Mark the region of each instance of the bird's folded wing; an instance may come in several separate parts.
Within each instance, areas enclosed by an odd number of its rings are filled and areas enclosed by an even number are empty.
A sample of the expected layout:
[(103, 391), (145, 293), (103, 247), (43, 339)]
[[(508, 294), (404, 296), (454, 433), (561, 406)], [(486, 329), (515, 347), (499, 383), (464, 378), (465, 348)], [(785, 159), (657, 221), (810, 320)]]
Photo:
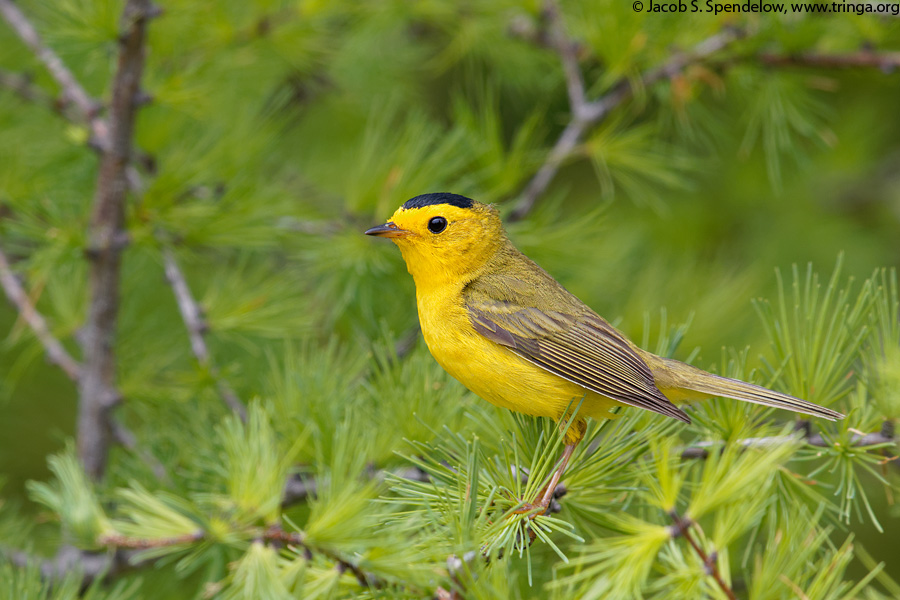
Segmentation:
[(582, 314), (577, 317), (559, 312), (518, 305), (507, 301), (495, 301), (470, 296), (464, 300), (470, 321), (477, 332), (487, 338), (506, 347), (535, 365), (594, 392), (622, 403), (645, 409), (688, 422), (690, 418), (666, 398), (656, 386), (649, 367), (616, 330), (601, 318), (592, 313)]

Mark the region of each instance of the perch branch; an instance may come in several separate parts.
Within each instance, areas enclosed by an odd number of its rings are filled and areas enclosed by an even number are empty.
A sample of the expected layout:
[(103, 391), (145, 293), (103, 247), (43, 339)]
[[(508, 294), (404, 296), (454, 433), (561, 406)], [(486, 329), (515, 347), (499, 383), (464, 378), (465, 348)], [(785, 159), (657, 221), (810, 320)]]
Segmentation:
[(245, 421), (247, 417), (245, 407), (236, 394), (222, 377), (213, 362), (205, 338), (205, 334), (208, 330), (201, 307), (192, 294), (183, 272), (177, 262), (174, 254), (170, 248), (163, 248), (164, 266), (166, 277), (173, 291), (181, 315), (190, 339), (192, 351), (198, 362), (210, 375), (214, 381), (219, 394), (227, 406)]
[(45, 319), (36, 309), (13, 271), (6, 255), (0, 249), (0, 283), (8, 299), (16, 308), (23, 321), (29, 326), (44, 348), (50, 362), (61, 368), (72, 381), (78, 381), (82, 371), (82, 366), (67, 351), (60, 341), (53, 335)]
[(121, 271), (121, 254), (127, 242), (125, 227), (125, 203), (129, 186), (128, 167), (132, 153), (132, 139), (140, 91), (139, 87), (144, 65), (146, 23), (155, 13), (149, 0), (128, 0), (123, 10), (122, 21), (125, 32), (121, 38), (117, 69), (113, 80), (109, 119), (108, 147), (102, 151), (96, 192), (89, 229), (87, 255), (90, 261), (88, 317), (83, 330), (84, 373), (81, 379), (78, 424), (78, 441), (79, 455), (88, 474), (98, 480), (105, 470), (111, 431), (109, 413), (121, 398), (115, 384), (116, 368), (114, 348), (119, 301), (119, 286)]

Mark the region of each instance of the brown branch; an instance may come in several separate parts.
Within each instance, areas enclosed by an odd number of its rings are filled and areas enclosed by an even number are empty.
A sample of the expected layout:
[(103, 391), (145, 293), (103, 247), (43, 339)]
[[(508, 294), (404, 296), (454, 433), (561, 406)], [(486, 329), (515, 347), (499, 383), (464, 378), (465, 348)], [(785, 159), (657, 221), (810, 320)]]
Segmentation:
[(774, 66), (785, 66), (814, 67), (832, 69), (857, 68), (876, 68), (888, 72), (900, 68), (900, 52), (885, 52), (862, 51), (854, 53), (838, 54), (810, 53), (792, 54), (762, 53), (749, 57), (759, 61), (764, 64)]
[[(275, 542), (302, 547), (309, 558), (315, 552), (335, 562), (341, 571), (350, 571), (363, 588), (382, 588), (386, 582), (375, 575), (364, 571), (359, 566), (330, 550), (316, 547), (308, 543), (305, 536), (302, 532), (287, 532), (278, 525), (273, 525), (265, 529), (258, 530), (254, 535), (255, 539), (268, 542)], [(199, 530), (190, 534), (163, 538), (140, 538), (115, 534), (103, 536), (97, 541), (102, 544), (113, 549), (145, 550), (192, 544), (205, 540), (207, 536), (206, 532)]]
[(582, 120), (586, 118), (587, 101), (584, 83), (578, 59), (578, 44), (567, 36), (565, 30), (559, 5), (555, 0), (547, 0), (544, 10), (544, 15), (549, 27), (549, 35), (547, 39), (549, 46), (555, 50), (559, 56), (564, 72), (571, 111), (574, 119)]
[(348, 571), (354, 575), (361, 587), (378, 589), (385, 586), (386, 582), (372, 573), (367, 573), (357, 565), (331, 550), (312, 546), (306, 540), (305, 535), (301, 532), (287, 532), (277, 525), (273, 525), (262, 533), (261, 538), (267, 541), (276, 541), (298, 546), (304, 548), (308, 555), (318, 553), (335, 562), (340, 571)]
[(703, 563), (707, 574), (712, 576), (720, 588), (730, 600), (737, 600), (734, 592), (729, 585), (725, 582), (720, 573), (717, 564), (717, 552), (707, 554), (699, 544), (694, 539), (690, 531), (694, 524), (693, 521), (686, 517), (681, 517), (674, 509), (669, 512), (669, 516), (673, 519), (674, 524), (670, 529), (673, 538), (681, 536), (685, 538)]
[(101, 536), (98, 540), (99, 544), (110, 547), (143, 550), (190, 544), (204, 540), (206, 537), (206, 532), (199, 530), (194, 533), (171, 537), (163, 538), (151, 538), (147, 539), (115, 534)]
[(84, 373), (81, 379), (78, 424), (78, 443), (79, 455), (89, 476), (98, 480), (105, 471), (111, 432), (109, 414), (120, 398), (116, 385), (115, 337), (119, 300), (121, 254), (127, 241), (124, 223), (126, 197), (129, 186), (128, 167), (132, 154), (132, 139), (139, 96), (139, 86), (143, 70), (146, 23), (155, 13), (149, 0), (128, 0), (123, 10), (122, 22), (125, 32), (121, 39), (118, 64), (113, 81), (109, 120), (109, 145), (102, 153), (96, 192), (89, 229), (87, 254), (90, 260), (88, 318), (83, 330)]
[(538, 171), (525, 188), (519, 201), (509, 216), (509, 221), (517, 221), (526, 217), (549, 186), (563, 162), (575, 153), (578, 143), (586, 132), (597, 125), (614, 109), (632, 97), (638, 89), (648, 87), (665, 78), (672, 78), (688, 66), (708, 59), (745, 35), (741, 30), (728, 28), (701, 42), (688, 52), (677, 53), (662, 65), (646, 72), (635, 81), (624, 77), (607, 93), (594, 101), (588, 101), (584, 95), (584, 86), (576, 55), (577, 44), (566, 36), (561, 25), (558, 6), (551, 0), (545, 9), (551, 29), (549, 44), (559, 54), (565, 72), (572, 117)]
[(107, 125), (99, 116), (101, 106), (85, 90), (55, 52), (44, 43), (34, 26), (12, 0), (0, 0), (0, 13), (19, 38), (25, 43), (45, 66), (62, 91), (62, 105), (70, 104), (75, 106), (83, 121), (88, 124), (97, 143), (102, 144), (107, 137)]
[(247, 416), (245, 406), (221, 375), (212, 360), (205, 338), (208, 327), (203, 315), (202, 308), (193, 296), (184, 275), (171, 249), (163, 248), (164, 267), (167, 280), (172, 288), (181, 316), (187, 330), (191, 345), (192, 351), (199, 364), (208, 371), (213, 380), (220, 395), (226, 405), (240, 417), (242, 421), (246, 421)]
[(36, 309), (12, 269), (8, 259), (0, 248), (0, 283), (8, 299), (17, 309), (20, 316), (31, 329), (44, 348), (49, 361), (53, 364), (61, 368), (72, 381), (78, 381), (82, 371), (82, 365), (71, 356), (59, 340), (53, 335), (45, 319)]
[[(840, 447), (840, 443), (827, 440), (820, 434), (810, 435), (802, 430), (791, 435), (781, 436), (772, 436), (740, 439), (733, 443), (746, 447), (766, 447), (794, 443), (801, 441), (810, 446), (825, 448)], [(856, 433), (851, 436), (849, 446), (862, 448), (872, 446), (898, 443), (894, 431), (894, 423), (890, 421), (884, 421), (879, 432), (864, 434)], [(683, 449), (681, 453), (681, 459), (708, 459), (710, 448), (723, 444), (719, 442), (708, 441), (710, 442), (701, 442)]]
[[(301, 532), (289, 532), (282, 529), (280, 525), (272, 525), (265, 529), (261, 529), (255, 532), (253, 537), (258, 540), (287, 544), (302, 547), (309, 554), (318, 553), (335, 562), (342, 571), (349, 571), (354, 575), (362, 587), (370, 588), (379, 588), (384, 586), (385, 582), (373, 574), (365, 572), (359, 566), (330, 550), (316, 547), (308, 543), (305, 535)], [(116, 534), (102, 536), (98, 541), (102, 545), (116, 549), (146, 550), (192, 544), (207, 539), (207, 533), (201, 529), (192, 533), (173, 537), (155, 538), (141, 538)]]

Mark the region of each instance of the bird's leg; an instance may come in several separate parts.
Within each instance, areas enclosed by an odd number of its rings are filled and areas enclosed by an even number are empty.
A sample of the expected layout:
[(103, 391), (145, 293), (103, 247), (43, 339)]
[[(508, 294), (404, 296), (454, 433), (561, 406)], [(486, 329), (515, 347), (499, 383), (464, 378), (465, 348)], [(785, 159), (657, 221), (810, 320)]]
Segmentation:
[(530, 512), (538, 508), (542, 509), (539, 514), (544, 514), (552, 501), (554, 492), (561, 478), (574, 451), (577, 441), (566, 445), (559, 465), (555, 470), (547, 484), (539, 491), (534, 502), (526, 503), (519, 509), (514, 512), (519, 513), (523, 513)]
[(553, 497), (554, 492), (563, 474), (572, 455), (576, 445), (574, 442), (566, 445), (558, 468), (556, 469), (547, 485), (543, 490), (543, 495), (538, 505), (546, 509), (549, 505)]

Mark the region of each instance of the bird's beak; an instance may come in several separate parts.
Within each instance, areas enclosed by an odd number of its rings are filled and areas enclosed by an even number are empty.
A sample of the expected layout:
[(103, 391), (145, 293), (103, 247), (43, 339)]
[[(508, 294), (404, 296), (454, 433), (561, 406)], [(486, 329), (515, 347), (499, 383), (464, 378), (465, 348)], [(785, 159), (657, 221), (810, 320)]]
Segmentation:
[(392, 238), (409, 236), (409, 231), (400, 228), (392, 222), (386, 222), (388, 223), (368, 229), (364, 234), (374, 236)]

